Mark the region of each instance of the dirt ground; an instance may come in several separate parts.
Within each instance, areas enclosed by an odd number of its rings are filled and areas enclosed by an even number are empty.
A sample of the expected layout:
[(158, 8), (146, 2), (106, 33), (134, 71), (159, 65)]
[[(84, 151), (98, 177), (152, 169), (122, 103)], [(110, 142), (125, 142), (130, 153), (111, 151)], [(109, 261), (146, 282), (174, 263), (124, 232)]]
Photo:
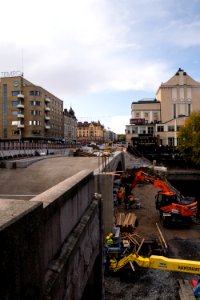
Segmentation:
[[(163, 235), (168, 247), (166, 256), (173, 258), (187, 259), (192, 260), (200, 260), (200, 225), (195, 222), (188, 228), (177, 227), (167, 228), (169, 229), (163, 228), (160, 222), (159, 212), (155, 209), (155, 196), (158, 190), (154, 187), (150, 185), (137, 185), (134, 190), (134, 194), (139, 200), (141, 204), (141, 208), (132, 208), (132, 211), (137, 215), (138, 225), (136, 228), (136, 232), (147, 240), (160, 237), (158, 231), (156, 224), (157, 223)], [(179, 289), (178, 279), (186, 279), (199, 278), (195, 275), (191, 275), (184, 273), (150, 269), (141, 270), (134, 272), (130, 269), (123, 268), (125, 269), (112, 275), (105, 275), (105, 299), (108, 300), (141, 300), (145, 299), (152, 300), (175, 300), (180, 299), (178, 291)]]

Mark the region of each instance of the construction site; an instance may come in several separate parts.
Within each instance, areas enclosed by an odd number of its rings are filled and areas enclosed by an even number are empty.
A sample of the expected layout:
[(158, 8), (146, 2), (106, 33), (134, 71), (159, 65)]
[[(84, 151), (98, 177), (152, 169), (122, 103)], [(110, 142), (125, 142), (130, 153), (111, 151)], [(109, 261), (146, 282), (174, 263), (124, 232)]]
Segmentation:
[[(163, 181), (158, 182), (156, 177), (147, 174), (145, 169), (141, 177), (141, 169), (137, 169), (133, 177), (134, 181), (129, 180), (129, 185), (131, 188), (132, 201), (127, 202), (124, 198), (118, 201), (116, 195), (117, 185), (121, 185), (121, 179), (117, 178), (114, 184), (113, 232), (105, 239), (105, 300), (112, 300), (116, 299), (127, 300), (137, 299), (140, 300), (146, 299), (153, 300), (171, 300), (175, 299), (186, 300), (198, 299), (199, 292), (198, 283), (200, 272), (200, 242), (199, 238), (200, 226), (198, 211), (198, 202), (193, 198), (183, 196), (174, 188)], [(136, 176), (140, 173), (140, 178)]]

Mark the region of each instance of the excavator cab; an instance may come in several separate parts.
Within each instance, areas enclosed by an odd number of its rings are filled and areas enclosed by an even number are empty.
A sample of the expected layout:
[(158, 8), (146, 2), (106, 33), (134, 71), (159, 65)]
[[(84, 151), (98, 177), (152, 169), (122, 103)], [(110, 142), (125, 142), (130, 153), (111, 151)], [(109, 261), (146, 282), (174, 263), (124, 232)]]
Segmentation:
[(173, 203), (178, 203), (179, 201), (179, 200), (176, 194), (171, 193), (167, 193), (159, 192), (158, 193), (155, 197), (155, 201), (156, 209), (159, 210), (161, 210), (159, 209), (165, 206), (171, 205)]

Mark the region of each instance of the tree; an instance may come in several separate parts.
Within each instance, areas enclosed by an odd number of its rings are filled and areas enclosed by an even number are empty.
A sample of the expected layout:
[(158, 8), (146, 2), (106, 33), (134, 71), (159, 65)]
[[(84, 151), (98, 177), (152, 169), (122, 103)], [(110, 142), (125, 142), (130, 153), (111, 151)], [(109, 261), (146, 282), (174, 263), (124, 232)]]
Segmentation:
[(118, 137), (118, 141), (120, 142), (125, 141), (125, 134), (120, 134)]
[(200, 166), (200, 113), (193, 113), (186, 121), (184, 125), (180, 130), (178, 134), (179, 142), (177, 148), (180, 153), (180, 156), (185, 160), (189, 162), (193, 162), (195, 165)]

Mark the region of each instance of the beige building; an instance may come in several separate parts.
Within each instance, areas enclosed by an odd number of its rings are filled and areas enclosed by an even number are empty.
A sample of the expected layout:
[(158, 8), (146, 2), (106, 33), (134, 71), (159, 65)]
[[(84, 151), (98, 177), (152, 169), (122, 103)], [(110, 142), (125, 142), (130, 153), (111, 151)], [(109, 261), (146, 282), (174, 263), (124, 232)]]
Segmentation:
[(137, 137), (141, 137), (142, 135), (145, 140), (147, 136), (154, 136), (155, 126), (156, 123), (160, 122), (161, 114), (160, 102), (155, 99), (144, 99), (136, 102), (132, 102), (131, 107), (131, 114), (132, 118), (130, 120), (130, 124), (126, 126), (126, 141), (131, 144), (134, 138), (135, 141)]
[(161, 84), (157, 91), (155, 100), (133, 102), (131, 107), (132, 109), (132, 118), (129, 125), (126, 126), (126, 142), (132, 144), (135, 138), (143, 138), (146, 134), (146, 140), (151, 140), (152, 136), (160, 145), (177, 146), (178, 142), (177, 134), (180, 128), (185, 122), (192, 112), (200, 112), (200, 83), (191, 78), (185, 71), (180, 68), (173, 77), (166, 82)]
[(99, 121), (97, 122), (78, 122), (77, 131), (77, 141), (81, 143), (82, 144), (95, 143), (99, 144), (104, 142), (104, 127)]
[(58, 141), (63, 139), (63, 134), (64, 130), (63, 125), (63, 101), (59, 99), (45, 89), (26, 80), (20, 72), (12, 72), (10, 73), (6, 73), (0, 80), (0, 113), (2, 120), (0, 127), (0, 139), (6, 141), (6, 140), (35, 141), (39, 141), (43, 142), (48, 141)]
[(65, 108), (63, 113), (64, 119), (64, 142), (67, 143), (75, 143), (77, 138), (77, 120), (74, 112), (72, 108), (70, 108), (69, 111), (66, 109)]

